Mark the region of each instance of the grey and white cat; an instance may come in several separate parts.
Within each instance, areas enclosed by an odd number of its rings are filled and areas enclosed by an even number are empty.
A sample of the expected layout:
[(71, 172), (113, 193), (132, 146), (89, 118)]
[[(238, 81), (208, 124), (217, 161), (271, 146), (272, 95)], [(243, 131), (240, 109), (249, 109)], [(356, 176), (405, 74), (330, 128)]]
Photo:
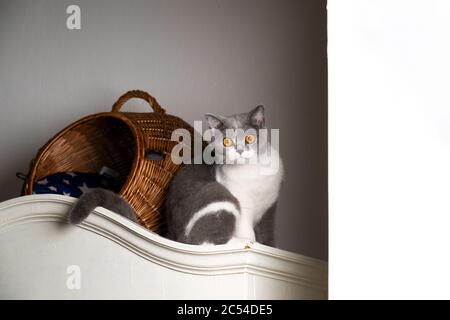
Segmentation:
[[(214, 164), (187, 164), (179, 170), (170, 184), (163, 212), (167, 225), (167, 238), (177, 241), (192, 244), (220, 244), (243, 241), (255, 241), (268, 245), (274, 246), (274, 215), (283, 174), (283, 167), (277, 151), (266, 139), (260, 139), (259, 129), (265, 128), (264, 108), (259, 106), (249, 112), (226, 117), (207, 114), (206, 118), (209, 128), (214, 132), (218, 131), (223, 138), (213, 140), (216, 160)], [(69, 221), (75, 224), (81, 222), (96, 206), (102, 206), (136, 221), (132, 210), (127, 203), (114, 193), (100, 188), (84, 193), (69, 214)], [(261, 170), (277, 161), (277, 170), (268, 173)], [(241, 132), (254, 132), (254, 134), (242, 135)], [(270, 163), (263, 161), (270, 154)]]

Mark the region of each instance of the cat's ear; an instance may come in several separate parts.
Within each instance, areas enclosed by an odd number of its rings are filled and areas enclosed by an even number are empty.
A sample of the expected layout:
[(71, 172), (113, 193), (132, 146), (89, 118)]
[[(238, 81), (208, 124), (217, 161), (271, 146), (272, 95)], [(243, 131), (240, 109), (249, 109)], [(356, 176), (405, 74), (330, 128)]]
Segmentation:
[(259, 128), (264, 128), (265, 124), (264, 106), (260, 105), (249, 112), (249, 121), (252, 126)]
[(223, 120), (220, 116), (213, 115), (213, 114), (208, 113), (204, 115), (206, 116), (205, 117), (209, 128), (213, 129), (217, 129), (224, 125)]

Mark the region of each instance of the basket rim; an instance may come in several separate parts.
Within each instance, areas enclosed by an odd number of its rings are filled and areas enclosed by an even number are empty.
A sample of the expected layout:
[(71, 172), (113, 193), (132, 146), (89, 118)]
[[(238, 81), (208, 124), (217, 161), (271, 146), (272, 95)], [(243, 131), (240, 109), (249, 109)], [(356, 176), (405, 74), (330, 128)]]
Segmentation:
[(130, 130), (136, 143), (133, 156), (133, 160), (130, 172), (119, 192), (120, 196), (129, 185), (138, 165), (139, 159), (139, 153), (143, 144), (142, 135), (132, 120), (128, 118), (125, 114), (118, 112), (102, 112), (100, 113), (92, 114), (84, 117), (70, 124), (56, 134), (43, 146), (39, 150), (32, 162), (31, 166), (31, 170), (27, 176), (25, 194), (32, 194), (33, 186), (36, 179), (37, 170), (44, 154), (48, 152), (57, 140), (69, 131), (78, 126), (90, 121), (101, 118), (115, 118), (125, 123)]

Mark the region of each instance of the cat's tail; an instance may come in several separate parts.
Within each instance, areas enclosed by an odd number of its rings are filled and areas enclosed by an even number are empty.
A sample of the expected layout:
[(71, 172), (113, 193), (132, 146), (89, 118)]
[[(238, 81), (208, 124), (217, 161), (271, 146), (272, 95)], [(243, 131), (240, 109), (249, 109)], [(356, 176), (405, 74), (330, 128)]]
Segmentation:
[(103, 207), (119, 214), (135, 222), (137, 222), (134, 211), (127, 202), (114, 192), (104, 189), (91, 189), (84, 193), (79, 199), (70, 211), (68, 215), (68, 221), (72, 224), (78, 224), (88, 217), (89, 214), (97, 207)]

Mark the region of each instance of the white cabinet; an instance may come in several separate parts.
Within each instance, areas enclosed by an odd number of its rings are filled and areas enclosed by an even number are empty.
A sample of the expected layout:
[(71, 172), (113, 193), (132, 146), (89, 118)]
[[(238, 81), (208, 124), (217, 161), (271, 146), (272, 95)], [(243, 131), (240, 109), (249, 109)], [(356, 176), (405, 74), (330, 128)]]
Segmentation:
[(13, 199), (0, 204), (0, 299), (245, 299), (327, 299), (327, 266), (325, 262), (254, 243), (213, 246), (192, 246), (168, 240), (106, 209), (99, 208), (79, 226), (73, 226), (66, 223), (66, 213), (77, 199), (55, 195), (34, 195)]

